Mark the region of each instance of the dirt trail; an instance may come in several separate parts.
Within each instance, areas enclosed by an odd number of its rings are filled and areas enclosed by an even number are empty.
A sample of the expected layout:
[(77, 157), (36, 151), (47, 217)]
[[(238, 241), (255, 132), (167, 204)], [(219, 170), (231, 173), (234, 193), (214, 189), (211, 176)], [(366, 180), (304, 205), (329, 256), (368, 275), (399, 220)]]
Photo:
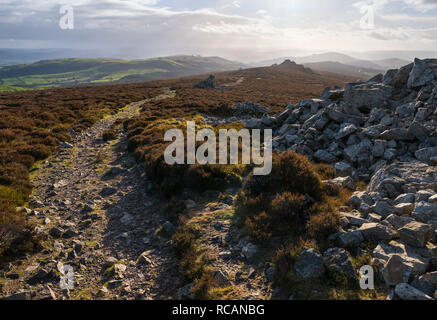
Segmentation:
[[(36, 210), (31, 213), (41, 232), (50, 235), (44, 243), (44, 251), (9, 267), (6, 273), (8, 281), (3, 284), (3, 295), (24, 291), (34, 299), (48, 298), (67, 299), (94, 299), (98, 297), (112, 299), (165, 299), (174, 298), (180, 282), (177, 265), (168, 243), (156, 243), (155, 230), (165, 221), (160, 212), (161, 202), (158, 195), (149, 193), (148, 182), (141, 167), (126, 150), (126, 136), (122, 129), (118, 130), (116, 139), (111, 142), (103, 142), (102, 133), (112, 125), (117, 119), (134, 117), (146, 100), (130, 104), (117, 114), (102, 120), (85, 132), (74, 137), (70, 143), (63, 146), (56, 155), (44, 162), (36, 172), (32, 180), (34, 187), (33, 197)], [(72, 266), (75, 274), (75, 288), (69, 292), (60, 288), (58, 271), (62, 268), (62, 264)], [(168, 90), (154, 99), (170, 98), (175, 94)]]
[[(156, 231), (164, 225), (166, 220), (160, 210), (163, 201), (158, 194), (152, 192), (142, 166), (137, 164), (127, 149), (127, 139), (124, 130), (120, 127), (114, 140), (108, 143), (102, 140), (102, 133), (111, 127), (117, 119), (130, 118), (136, 115), (147, 100), (129, 104), (116, 115), (105, 118), (61, 147), (59, 152), (40, 165), (32, 174), (33, 192), (31, 205), (37, 209), (28, 211), (29, 218), (34, 221), (38, 229), (46, 238), (43, 243), (44, 249), (40, 252), (10, 265), (3, 273), (5, 280), (0, 282), (0, 297), (22, 292), (32, 299), (180, 299), (179, 289), (185, 286), (179, 270), (179, 260), (174, 256), (169, 239), (157, 237)], [(229, 195), (227, 203), (220, 201), (207, 204), (201, 199), (191, 211), (194, 215), (191, 221), (201, 227), (200, 244), (214, 256), (212, 266), (227, 279), (223, 284), (233, 288), (230, 298), (247, 299), (267, 299), (271, 294), (263, 265), (249, 265), (241, 253), (244, 243), (232, 225), (232, 196)], [(59, 285), (62, 266), (71, 266), (74, 271), (74, 290), (63, 290)], [(167, 89), (154, 100), (173, 98), (176, 92)]]

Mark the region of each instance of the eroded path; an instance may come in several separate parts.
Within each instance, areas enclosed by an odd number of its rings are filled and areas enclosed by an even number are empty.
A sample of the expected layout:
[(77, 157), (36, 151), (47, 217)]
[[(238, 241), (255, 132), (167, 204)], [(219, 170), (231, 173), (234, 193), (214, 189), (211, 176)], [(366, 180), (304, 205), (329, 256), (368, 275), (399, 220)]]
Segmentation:
[[(20, 292), (25, 292), (34, 299), (48, 298), (65, 299), (170, 299), (175, 297), (180, 280), (176, 261), (172, 254), (170, 246), (165, 242), (156, 242), (155, 231), (164, 221), (160, 211), (161, 201), (158, 195), (149, 193), (148, 182), (141, 167), (126, 150), (126, 136), (122, 129), (118, 129), (116, 139), (111, 142), (103, 142), (102, 133), (118, 119), (134, 117), (145, 101), (140, 101), (129, 105), (116, 115), (104, 119), (85, 132), (75, 137), (70, 143), (63, 146), (60, 151), (42, 164), (33, 177), (34, 190), (33, 195), (35, 211), (29, 213), (36, 222), (42, 234), (48, 234), (42, 252), (21, 261), (19, 265), (12, 264), (7, 272), (8, 281), (3, 284), (2, 290), (4, 295)], [(61, 290), (59, 283), (59, 273), (63, 264), (72, 266), (75, 274), (75, 290)], [(154, 99), (163, 99), (171, 97), (173, 93), (167, 90), (163, 95)]]
[[(166, 223), (166, 218), (160, 211), (164, 200), (150, 189), (150, 183), (144, 174), (144, 168), (138, 164), (127, 150), (127, 137), (120, 125), (114, 140), (106, 143), (101, 137), (117, 120), (135, 117), (146, 100), (129, 104), (116, 115), (105, 118), (86, 131), (75, 136), (70, 143), (63, 145), (58, 152), (38, 167), (32, 175), (33, 190), (31, 206), (36, 210), (25, 209), (44, 238), (42, 251), (12, 264), (3, 273), (5, 279), (0, 283), (1, 297), (20, 294), (32, 299), (175, 299), (190, 297), (182, 294), (187, 286), (179, 271), (179, 261), (174, 255), (169, 238), (161, 238), (157, 232)], [(201, 194), (195, 197), (195, 205), (190, 210), (191, 222), (200, 229), (199, 243), (212, 257), (211, 266), (219, 272), (220, 287), (233, 289), (224, 291), (222, 298), (239, 299), (268, 299), (272, 295), (264, 263), (247, 261), (243, 252), (248, 243), (232, 224), (234, 190), (220, 201), (216, 195), (207, 200)], [(66, 290), (60, 287), (60, 279), (65, 266), (71, 266), (74, 271), (74, 289)], [(156, 100), (172, 98), (175, 93), (166, 88)]]

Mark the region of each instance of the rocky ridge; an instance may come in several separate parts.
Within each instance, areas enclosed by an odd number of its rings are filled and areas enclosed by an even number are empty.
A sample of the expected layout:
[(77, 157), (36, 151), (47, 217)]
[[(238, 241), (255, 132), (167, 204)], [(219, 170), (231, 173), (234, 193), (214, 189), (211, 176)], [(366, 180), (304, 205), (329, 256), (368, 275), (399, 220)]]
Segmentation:
[[(437, 59), (417, 60), (397, 70), (390, 70), (369, 80), (346, 84), (345, 88), (326, 88), (320, 99), (305, 100), (295, 105), (289, 104), (282, 113), (274, 115), (265, 111), (261, 117), (252, 117), (263, 107), (249, 102), (235, 106), (235, 116), (250, 129), (273, 129), (273, 149), (279, 151), (292, 150), (307, 156), (313, 161), (331, 164), (335, 167), (336, 178), (325, 182), (339, 185), (355, 190), (357, 181), (368, 183), (367, 191), (355, 191), (348, 204), (355, 210), (345, 208), (340, 212), (342, 219), (342, 230), (331, 237), (337, 242), (339, 247), (352, 251), (361, 250), (360, 245), (365, 242), (372, 245), (372, 255), (382, 279), (393, 292), (392, 297), (404, 299), (433, 299), (437, 292), (437, 249), (436, 244), (437, 220)], [(320, 253), (313, 253), (315, 266), (308, 265), (297, 272), (309, 277), (320, 274), (322, 266)], [(309, 260), (309, 253), (305, 251), (303, 259)], [(329, 251), (339, 253), (340, 248), (333, 248)], [(241, 109), (246, 111), (245, 117), (241, 117)], [(221, 122), (215, 118), (208, 122)]]

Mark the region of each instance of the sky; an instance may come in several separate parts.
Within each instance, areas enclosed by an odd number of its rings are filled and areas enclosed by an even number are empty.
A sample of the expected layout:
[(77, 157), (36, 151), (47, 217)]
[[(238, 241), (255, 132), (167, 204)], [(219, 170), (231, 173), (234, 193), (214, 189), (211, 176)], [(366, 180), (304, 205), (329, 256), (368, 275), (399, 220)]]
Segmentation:
[(218, 56), (241, 61), (251, 61), (282, 56), (301, 56), (305, 54), (330, 51), (359, 52), (381, 50), (435, 50), (437, 46), (437, 0), (241, 0), (5, 0), (0, 0), (0, 48), (62, 48), (78, 50), (98, 51), (102, 56), (117, 56), (121, 58), (143, 58), (181, 54), (190, 54), (210, 56)]

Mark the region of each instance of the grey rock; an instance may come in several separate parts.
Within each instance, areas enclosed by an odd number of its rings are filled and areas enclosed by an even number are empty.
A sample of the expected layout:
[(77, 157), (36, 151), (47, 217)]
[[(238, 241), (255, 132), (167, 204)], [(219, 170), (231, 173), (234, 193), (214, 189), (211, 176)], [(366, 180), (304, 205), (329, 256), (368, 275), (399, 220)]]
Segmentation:
[(341, 139), (349, 136), (357, 131), (357, 127), (353, 124), (347, 123), (341, 125), (339, 131), (336, 136), (336, 139)]
[(433, 300), (433, 299), (424, 293), (420, 291), (406, 283), (403, 283), (396, 285), (395, 290), (396, 295), (402, 300)]
[(302, 252), (295, 263), (294, 268), (297, 274), (301, 277), (305, 279), (309, 279), (318, 278), (324, 273), (324, 264), (322, 256), (318, 251), (312, 248), (304, 248)]
[(346, 276), (353, 279), (356, 275), (350, 255), (345, 249), (341, 248), (329, 248), (323, 255), (323, 261), (326, 268), (336, 271), (343, 271)]
[(410, 245), (417, 247), (425, 247), (428, 241), (430, 241), (432, 237), (431, 228), (429, 225), (414, 221), (409, 223), (398, 230), (399, 235), (401, 240)]
[(380, 134), (380, 139), (385, 140), (406, 141), (410, 141), (414, 140), (414, 136), (408, 132), (408, 130), (404, 128), (393, 128), (395, 129), (390, 129), (385, 131)]
[(413, 210), (412, 215), (412, 216), (419, 220), (419, 221), (426, 222), (431, 219), (437, 217), (437, 205), (426, 202), (419, 202), (415, 204), (414, 212)]
[(412, 268), (405, 261), (401, 256), (394, 254), (389, 259), (385, 265), (383, 269), (382, 273), (385, 283), (389, 286), (395, 286), (401, 283), (407, 283), (409, 278), (411, 274)]
[(410, 126), (408, 130), (408, 133), (416, 138), (421, 141), (425, 140), (430, 134), (431, 132), (427, 128), (417, 121), (414, 121)]
[(367, 241), (377, 242), (383, 240), (391, 240), (396, 238), (397, 234), (395, 230), (384, 225), (380, 223), (367, 223), (362, 225), (359, 229), (362, 233), (364, 237)]
[(375, 157), (383, 157), (387, 146), (387, 141), (383, 140), (375, 140), (373, 149), (372, 150), (372, 155)]
[(344, 177), (351, 176), (352, 174), (352, 166), (347, 163), (343, 162), (339, 162), (335, 164), (335, 173), (336, 177)]
[(372, 206), (373, 211), (378, 214), (384, 218), (385, 218), (391, 214), (395, 213), (395, 211), (393, 207), (388, 203), (385, 201), (377, 201), (374, 206), (373, 208)]
[(415, 152), (415, 157), (419, 160), (425, 162), (430, 162), (432, 158), (437, 156), (437, 147), (430, 147), (428, 148), (424, 148), (420, 149)]
[(330, 163), (337, 161), (337, 158), (333, 155), (325, 150), (319, 150), (314, 154), (314, 158), (319, 161), (321, 162)]
[(247, 245), (242, 248), (242, 252), (248, 262), (252, 262), (254, 258), (258, 251), (258, 250), (257, 246), (251, 243), (248, 243)]
[(352, 248), (360, 246), (364, 239), (363, 235), (362, 235), (361, 231), (357, 230), (355, 230), (355, 231), (342, 233), (338, 235), (337, 240), (339, 244), (340, 247), (345, 248)]

